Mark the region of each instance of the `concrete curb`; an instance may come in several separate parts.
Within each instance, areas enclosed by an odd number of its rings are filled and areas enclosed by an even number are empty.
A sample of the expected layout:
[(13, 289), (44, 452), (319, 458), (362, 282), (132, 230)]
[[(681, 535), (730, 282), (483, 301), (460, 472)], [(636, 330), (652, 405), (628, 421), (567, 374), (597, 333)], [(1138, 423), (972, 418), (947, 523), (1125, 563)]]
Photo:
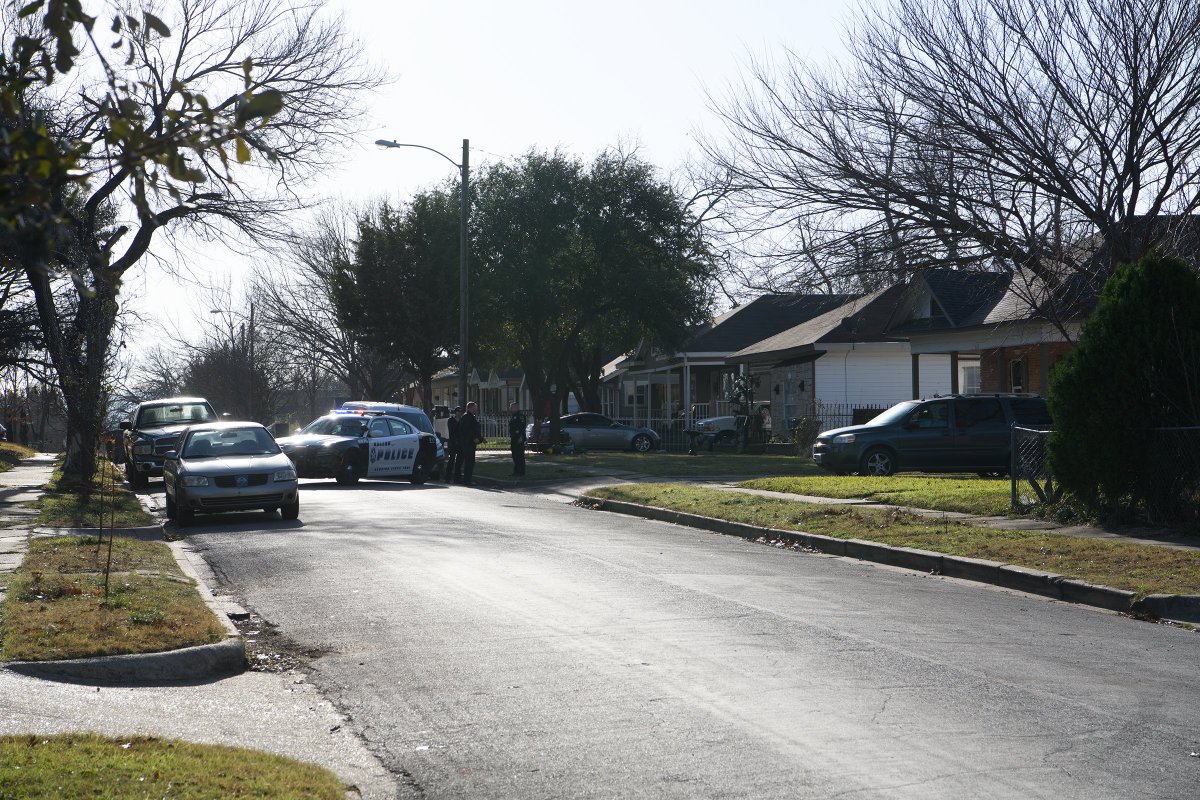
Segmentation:
[(120, 655), (55, 661), (9, 662), (3, 665), (8, 670), (32, 677), (86, 683), (123, 684), (199, 682), (241, 673), (245, 668), (246, 656), (244, 642), (240, 637), (230, 637), (218, 643), (156, 653)]
[[(90, 684), (131, 685), (150, 683), (192, 683), (205, 682), (245, 672), (247, 659), (245, 643), (230, 620), (230, 615), (238, 607), (217, 600), (209, 589), (195, 561), (200, 557), (183, 542), (167, 542), (182, 572), (194, 581), (198, 593), (223, 626), (227, 637), (220, 642), (154, 653), (127, 654), (52, 661), (23, 661), (0, 663), (1, 668), (35, 678)], [(160, 525), (139, 528), (114, 529), (112, 533), (144, 539), (162, 539), (163, 529)], [(70, 533), (96, 534), (100, 529), (73, 529)], [(68, 533), (61, 528), (55, 532)]]
[(843, 556), (929, 573), (989, 584), (1048, 597), (1053, 599), (1125, 613), (1142, 614), (1160, 619), (1200, 623), (1200, 596), (1152, 595), (1136, 600), (1133, 592), (1071, 579), (1064, 576), (1005, 563), (950, 555), (859, 540), (840, 539), (807, 533), (766, 528), (629, 502), (587, 497), (582, 499), (597, 509), (681, 525), (752, 540), (766, 536), (830, 555)]

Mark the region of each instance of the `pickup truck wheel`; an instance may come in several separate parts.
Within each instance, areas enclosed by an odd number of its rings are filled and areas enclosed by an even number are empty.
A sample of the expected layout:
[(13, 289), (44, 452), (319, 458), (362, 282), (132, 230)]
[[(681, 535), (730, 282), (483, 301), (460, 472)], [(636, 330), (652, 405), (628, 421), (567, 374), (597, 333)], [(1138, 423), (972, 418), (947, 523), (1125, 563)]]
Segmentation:
[(127, 481), (131, 488), (145, 488), (148, 484), (148, 478), (137, 470), (135, 462), (131, 459), (125, 461), (125, 473)]

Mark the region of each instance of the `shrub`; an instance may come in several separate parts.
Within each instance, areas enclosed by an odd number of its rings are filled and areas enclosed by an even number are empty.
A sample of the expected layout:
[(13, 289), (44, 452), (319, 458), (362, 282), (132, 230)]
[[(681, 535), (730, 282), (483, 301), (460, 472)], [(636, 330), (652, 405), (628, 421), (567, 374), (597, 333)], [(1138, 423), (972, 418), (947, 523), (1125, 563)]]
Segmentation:
[(1076, 348), (1058, 364), (1049, 382), (1048, 401), (1056, 425), (1047, 445), (1051, 466), (1062, 487), (1099, 512), (1126, 512), (1143, 505), (1154, 513), (1168, 512), (1186, 487), (1200, 480), (1196, 465), (1164, 464), (1155, 443), (1163, 441), (1156, 428), (1200, 425), (1200, 281), (1194, 271), (1179, 259), (1152, 254), (1135, 264), (1119, 267), (1105, 285), (1096, 310), (1084, 326)]

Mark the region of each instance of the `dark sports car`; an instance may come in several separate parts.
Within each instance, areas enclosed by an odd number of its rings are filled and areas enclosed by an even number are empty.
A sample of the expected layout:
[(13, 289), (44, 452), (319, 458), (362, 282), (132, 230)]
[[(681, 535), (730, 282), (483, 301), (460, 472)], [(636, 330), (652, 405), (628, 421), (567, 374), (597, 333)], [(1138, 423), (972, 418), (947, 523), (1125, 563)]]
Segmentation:
[(398, 417), (338, 411), (316, 419), (295, 435), (278, 439), (279, 446), (292, 461), (300, 478), (334, 478), (341, 484), (353, 484), (363, 478), (407, 478), (414, 483), (424, 483), (434, 469), (437, 451), (436, 434), (421, 432), (408, 422)]

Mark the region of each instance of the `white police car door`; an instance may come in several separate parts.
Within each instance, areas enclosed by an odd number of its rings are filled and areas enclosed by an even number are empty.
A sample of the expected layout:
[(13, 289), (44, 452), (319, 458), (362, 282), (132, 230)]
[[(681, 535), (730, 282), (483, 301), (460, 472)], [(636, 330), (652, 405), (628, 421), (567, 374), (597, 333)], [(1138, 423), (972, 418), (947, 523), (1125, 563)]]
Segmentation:
[(419, 438), (414, 429), (407, 423), (397, 419), (380, 417), (372, 420), (368, 431), (369, 443), (369, 461), (367, 478), (378, 478), (411, 475), (416, 459)]

